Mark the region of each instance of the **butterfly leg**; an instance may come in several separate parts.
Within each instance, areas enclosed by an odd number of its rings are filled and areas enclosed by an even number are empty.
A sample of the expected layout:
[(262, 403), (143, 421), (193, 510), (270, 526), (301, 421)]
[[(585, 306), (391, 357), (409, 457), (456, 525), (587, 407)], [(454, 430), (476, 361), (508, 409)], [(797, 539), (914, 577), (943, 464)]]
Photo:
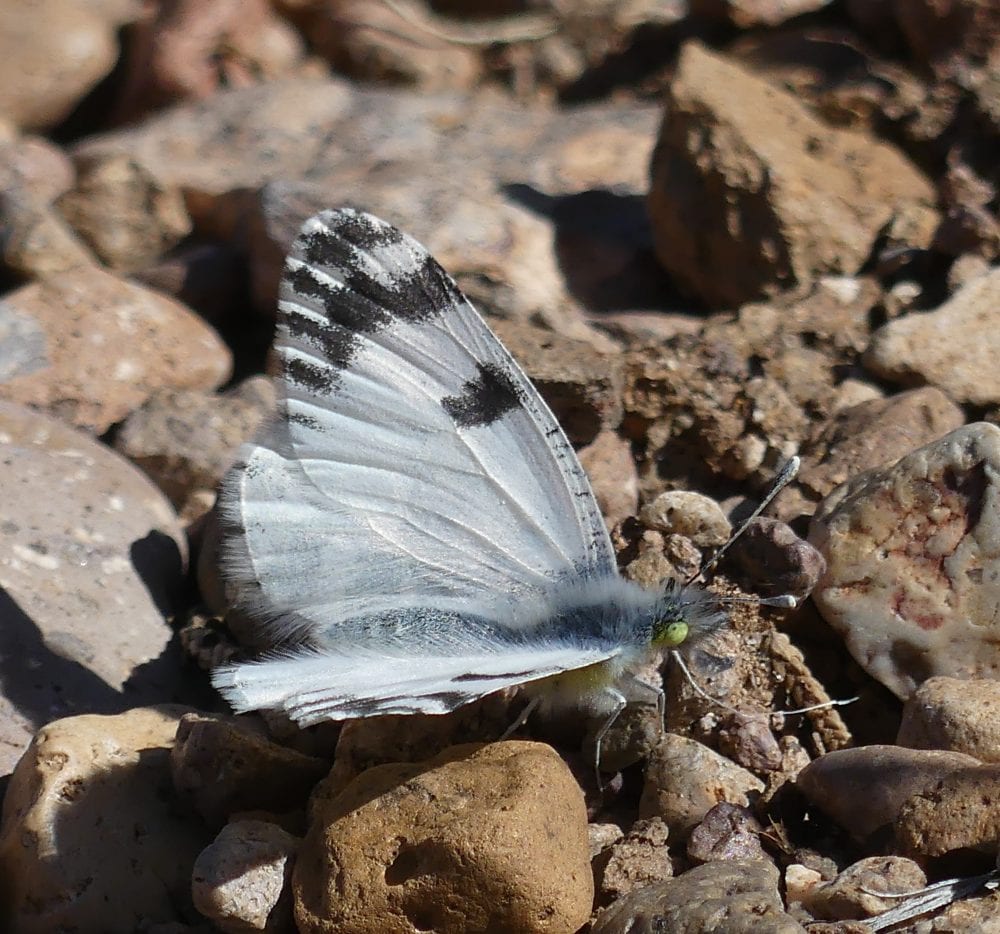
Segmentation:
[(594, 767), (598, 790), (603, 792), (603, 784), (601, 779), (600, 764), (602, 741), (627, 704), (627, 700), (624, 694), (614, 688), (608, 687), (603, 694), (613, 703), (611, 712), (596, 732), (594, 743)]
[(534, 696), (523, 709), (517, 718), (509, 728), (500, 736), (500, 741), (507, 740), (519, 729), (526, 723), (530, 716), (538, 706), (541, 700), (541, 696)]

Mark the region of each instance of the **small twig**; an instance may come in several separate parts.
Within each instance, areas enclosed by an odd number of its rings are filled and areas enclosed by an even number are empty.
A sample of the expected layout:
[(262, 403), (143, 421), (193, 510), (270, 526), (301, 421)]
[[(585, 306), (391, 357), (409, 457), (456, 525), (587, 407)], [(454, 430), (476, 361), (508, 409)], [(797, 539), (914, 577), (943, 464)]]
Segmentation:
[(444, 29), (423, 19), (415, 12), (396, 0), (380, 0), (384, 5), (411, 25), (436, 39), (451, 44), (466, 46), (484, 46), (539, 41), (552, 35), (558, 30), (558, 22), (546, 14), (521, 14), (487, 21), (474, 25), (454, 24)]

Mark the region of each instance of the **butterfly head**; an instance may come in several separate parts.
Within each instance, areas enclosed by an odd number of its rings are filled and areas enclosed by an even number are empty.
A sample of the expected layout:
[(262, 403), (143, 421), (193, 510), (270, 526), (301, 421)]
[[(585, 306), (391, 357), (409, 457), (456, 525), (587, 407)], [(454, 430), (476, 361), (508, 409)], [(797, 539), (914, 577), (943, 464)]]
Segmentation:
[(657, 603), (656, 613), (651, 632), (651, 644), (659, 648), (674, 649), (693, 638), (715, 631), (725, 623), (727, 615), (716, 595), (694, 583), (681, 584), (676, 581), (669, 581)]

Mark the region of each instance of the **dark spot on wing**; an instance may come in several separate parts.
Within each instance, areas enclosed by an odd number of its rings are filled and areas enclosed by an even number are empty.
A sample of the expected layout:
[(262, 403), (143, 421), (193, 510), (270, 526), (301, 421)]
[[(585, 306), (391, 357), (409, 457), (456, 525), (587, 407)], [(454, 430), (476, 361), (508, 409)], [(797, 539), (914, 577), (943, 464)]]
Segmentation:
[(477, 363), (478, 377), (466, 382), (460, 395), (445, 397), (441, 405), (459, 428), (487, 426), (497, 421), (507, 412), (519, 406), (522, 402), (520, 389), (511, 374), (502, 367), (494, 363)]
[(471, 673), (454, 676), (450, 681), (457, 683), (472, 681), (482, 681), (520, 679), (524, 681), (538, 677), (537, 669), (518, 672), (509, 672), (485, 674), (481, 673)]
[(314, 417), (305, 413), (299, 412), (291, 412), (288, 417), (289, 421), (295, 424), (314, 430), (318, 431), (322, 429), (321, 423)]
[[(368, 215), (345, 211), (322, 216), (329, 227), (300, 235), (292, 253), (309, 265), (286, 266), (282, 295), (291, 302), (282, 310), (281, 325), (291, 338), (309, 344), (321, 353), (330, 372), (326, 380), (327, 392), (335, 391), (339, 382), (335, 372), (348, 368), (361, 347), (361, 337), (391, 328), (395, 321), (417, 324), (433, 320), (466, 301), (458, 288), (438, 263), (423, 248), (395, 228)], [(324, 311), (325, 322), (295, 309), (295, 298), (307, 300), (309, 309)], [(318, 387), (322, 381), (313, 372), (310, 382), (297, 383), (306, 388)], [(375, 275), (366, 270), (366, 263), (374, 263)], [(333, 283), (317, 275), (317, 270), (328, 274)]]
[(329, 395), (335, 390), (337, 385), (335, 371), (298, 358), (290, 357), (283, 360), (283, 375), (286, 381), (313, 393), (323, 395)]

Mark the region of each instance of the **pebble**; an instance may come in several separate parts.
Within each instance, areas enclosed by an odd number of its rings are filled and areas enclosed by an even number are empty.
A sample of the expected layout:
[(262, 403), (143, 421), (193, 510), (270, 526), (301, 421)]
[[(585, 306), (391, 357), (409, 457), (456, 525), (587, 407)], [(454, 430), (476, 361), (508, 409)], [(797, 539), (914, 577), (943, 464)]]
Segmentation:
[(639, 807), (639, 817), (644, 818), (659, 817), (668, 825), (672, 838), (683, 841), (694, 827), (700, 823), (712, 807), (722, 801), (747, 807), (753, 794), (763, 792), (764, 784), (749, 772), (699, 742), (666, 732), (651, 752)]
[(888, 323), (875, 333), (863, 360), (867, 369), (880, 378), (903, 385), (928, 384), (938, 387), (956, 402), (983, 406), (1000, 404), (1000, 376), (995, 365), (1000, 349), (1000, 269), (994, 268), (985, 274), (966, 283), (948, 301), (932, 312), (911, 314)]
[(209, 825), (218, 826), (235, 813), (258, 810), (281, 813), (304, 809), (311, 789), (330, 771), (329, 762), (317, 757), (306, 755), (271, 741), (244, 721), (201, 714), (189, 714), (181, 719), (170, 755), (170, 764), (175, 790), (187, 800)]
[(737, 934), (805, 934), (805, 928), (785, 913), (778, 890), (779, 874), (773, 864), (765, 860), (737, 860), (710, 863), (691, 869), (679, 877), (637, 889), (600, 913), (591, 927), (591, 934), (627, 934), (631, 932), (678, 931), (724, 931)]
[(814, 760), (799, 773), (796, 784), (803, 795), (857, 839), (863, 841), (897, 821), (901, 811), (912, 797), (935, 789), (951, 773), (964, 773), (981, 767), (979, 761), (962, 753), (924, 750), (911, 750), (889, 745), (874, 745), (830, 752)]
[(0, 397), (48, 410), (63, 420), (99, 435), (138, 407), (158, 388), (213, 389), (225, 381), (231, 373), (231, 352), (216, 332), (188, 309), (170, 299), (94, 267), (82, 267), (62, 275), (26, 284), (4, 295), (0, 303), (0, 353), (7, 362), (0, 374)]
[(654, 818), (635, 822), (623, 839), (612, 844), (600, 877), (599, 894), (602, 901), (608, 903), (639, 888), (673, 877), (673, 866), (667, 844), (669, 833), (664, 821)]
[(937, 749), (965, 753), (985, 763), (1000, 763), (1000, 682), (993, 680), (963, 680), (945, 677), (935, 677), (924, 682), (905, 703), (896, 741), (898, 745), (916, 749)]
[(827, 560), (827, 571), (812, 594), (814, 602), (827, 622), (842, 635), (852, 655), (869, 674), (904, 699), (928, 678), (937, 675), (966, 678), (991, 677), (1000, 672), (1000, 621), (996, 613), (1000, 590), (1000, 428), (984, 422), (964, 426), (906, 456), (894, 465), (860, 474), (828, 496), (813, 519), (808, 538)]
[(648, 528), (665, 533), (683, 535), (700, 548), (721, 546), (727, 541), (731, 533), (731, 525), (717, 502), (709, 497), (695, 492), (677, 490), (660, 493), (653, 501), (642, 507), (639, 518)]
[(197, 910), (225, 934), (248, 934), (253, 931), (262, 931), (268, 934), (295, 934), (290, 892), (291, 873), (300, 840), (275, 824), (260, 820), (244, 819), (227, 824), (212, 843), (198, 855), (192, 870), (192, 899)]
[(843, 870), (834, 880), (819, 885), (811, 890), (805, 902), (806, 907), (818, 918), (832, 920), (864, 919), (896, 907), (899, 903), (898, 893), (916, 891), (927, 885), (927, 877), (916, 862), (901, 856), (875, 856), (862, 859)]

